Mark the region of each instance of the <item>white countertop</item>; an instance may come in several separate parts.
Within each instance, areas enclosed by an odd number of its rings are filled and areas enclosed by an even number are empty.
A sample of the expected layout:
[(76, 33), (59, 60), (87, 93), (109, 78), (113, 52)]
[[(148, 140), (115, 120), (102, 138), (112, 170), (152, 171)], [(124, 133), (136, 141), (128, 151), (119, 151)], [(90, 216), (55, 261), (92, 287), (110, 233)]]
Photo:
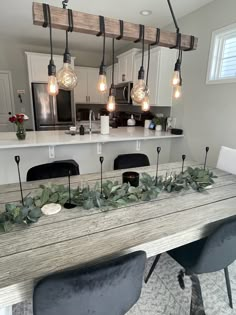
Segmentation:
[(120, 128), (110, 129), (110, 135), (93, 134), (91, 135), (87, 134), (83, 136), (77, 135), (73, 136), (65, 134), (65, 131), (33, 131), (27, 132), (25, 140), (17, 140), (15, 132), (0, 132), (0, 149), (19, 148), (30, 147), (51, 146), (68, 145), (83, 144), (96, 143), (119, 142), (128, 141), (143, 140), (158, 139), (179, 138), (184, 136), (182, 135), (173, 135), (168, 132), (152, 131), (154, 130), (145, 129), (142, 127), (118, 127)]

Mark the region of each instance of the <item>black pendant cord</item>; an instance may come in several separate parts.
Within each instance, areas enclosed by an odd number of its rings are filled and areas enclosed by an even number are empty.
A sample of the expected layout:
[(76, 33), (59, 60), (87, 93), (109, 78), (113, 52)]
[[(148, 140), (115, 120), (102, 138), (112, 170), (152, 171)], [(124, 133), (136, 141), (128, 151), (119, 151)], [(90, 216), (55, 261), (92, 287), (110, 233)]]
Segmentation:
[(19, 164), (20, 162), (20, 156), (15, 156), (15, 161), (17, 165), (18, 175), (20, 188), (21, 198), (22, 204), (24, 207), (24, 202), (23, 193), (21, 179)]
[(105, 57), (106, 41), (106, 37), (105, 24), (105, 20), (104, 16), (99, 16), (99, 20), (100, 30), (98, 34), (97, 35), (98, 37), (102, 35), (103, 35), (103, 50), (102, 59), (100, 67), (100, 74), (105, 74)]
[(170, 0), (167, 0), (168, 4), (172, 17), (174, 24), (175, 24), (176, 32), (179, 33), (179, 29), (180, 30), (175, 16), (172, 6)]
[(106, 37), (105, 32), (104, 30), (103, 39), (103, 50), (102, 63), (104, 66), (105, 62), (105, 56), (106, 42)]
[(147, 67), (146, 82), (146, 86), (148, 87), (149, 74), (150, 64), (150, 46), (152, 45), (148, 45), (148, 58)]
[(209, 147), (206, 147), (205, 150), (206, 153), (205, 154), (204, 167), (204, 171), (206, 169), (207, 157), (208, 157)]
[(114, 87), (114, 73), (115, 59), (115, 40), (113, 37), (112, 42), (112, 87)]
[(145, 28), (143, 24), (142, 27), (142, 69), (144, 65), (144, 49), (145, 35)]
[(51, 62), (54, 63), (53, 58), (53, 50), (52, 35), (52, 31), (51, 18), (51, 14), (49, 5), (47, 5), (48, 15), (49, 26), (50, 42), (51, 58)]

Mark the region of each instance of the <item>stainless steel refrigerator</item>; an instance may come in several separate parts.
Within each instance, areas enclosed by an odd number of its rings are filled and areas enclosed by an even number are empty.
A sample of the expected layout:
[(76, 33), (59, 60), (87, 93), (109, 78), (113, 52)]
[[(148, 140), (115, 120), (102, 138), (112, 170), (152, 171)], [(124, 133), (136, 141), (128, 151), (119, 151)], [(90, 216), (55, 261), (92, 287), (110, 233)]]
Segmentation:
[(75, 111), (73, 99), (73, 92), (69, 91), (60, 90), (57, 96), (53, 97), (48, 95), (47, 88), (47, 84), (43, 83), (32, 83), (33, 102), (34, 108), (34, 115), (36, 130), (63, 130), (67, 129), (71, 126), (75, 125)]

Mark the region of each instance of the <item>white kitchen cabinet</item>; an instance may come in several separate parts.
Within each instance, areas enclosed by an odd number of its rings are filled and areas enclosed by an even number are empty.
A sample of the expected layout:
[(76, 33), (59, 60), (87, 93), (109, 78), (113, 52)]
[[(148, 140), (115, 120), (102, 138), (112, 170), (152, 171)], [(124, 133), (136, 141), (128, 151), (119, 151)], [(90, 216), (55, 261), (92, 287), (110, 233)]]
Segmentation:
[[(172, 50), (167, 48), (158, 47), (151, 49), (150, 61), (150, 65), (148, 85), (150, 90), (150, 106), (172, 106), (172, 90), (171, 79), (173, 75), (174, 67), (176, 60), (176, 50)], [(133, 71), (134, 71), (133, 80), (134, 85), (138, 79), (138, 72), (140, 68), (141, 64), (142, 57), (141, 53), (135, 56)], [(146, 51), (144, 57), (145, 81), (146, 81), (148, 54)]]
[[(107, 67), (106, 70), (107, 84), (108, 88), (106, 93), (105, 93), (103, 97), (104, 101), (104, 103), (106, 103), (109, 95), (109, 91), (111, 86), (112, 80), (112, 65), (111, 65)], [(115, 85), (118, 84), (118, 66), (117, 62), (114, 66), (114, 83)]]
[[(30, 83), (34, 82), (41, 83), (46, 83), (48, 80), (48, 65), (50, 61), (50, 55), (48, 54), (34, 53), (30, 52), (26, 52), (27, 59), (28, 71), (29, 79)], [(56, 68), (57, 72), (63, 65), (63, 54), (61, 55), (54, 55), (53, 58)], [(72, 57), (71, 62), (72, 67), (74, 67), (74, 57)]]
[(75, 72), (77, 75), (78, 79), (78, 83), (74, 90), (74, 102), (77, 103), (87, 103), (88, 99), (87, 98), (87, 68), (75, 66)]
[(76, 65), (75, 70), (75, 71), (78, 77), (78, 85), (75, 87), (74, 92), (74, 99), (75, 103), (81, 103), (86, 104), (84, 103), (99, 104), (105, 104), (106, 100), (105, 99), (105, 95), (100, 93), (97, 88), (97, 86), (99, 75), (99, 68), (81, 67), (77, 67)]
[(134, 65), (135, 57), (140, 51), (140, 49), (138, 49), (134, 48), (118, 56), (117, 55), (118, 61), (118, 83), (132, 81), (133, 79), (133, 69)]

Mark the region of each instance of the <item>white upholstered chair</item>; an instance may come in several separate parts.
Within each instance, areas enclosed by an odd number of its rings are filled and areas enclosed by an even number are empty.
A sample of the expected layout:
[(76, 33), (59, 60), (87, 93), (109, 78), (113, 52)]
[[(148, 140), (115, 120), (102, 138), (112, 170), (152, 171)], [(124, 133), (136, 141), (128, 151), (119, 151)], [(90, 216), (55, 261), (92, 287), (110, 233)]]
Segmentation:
[(222, 146), (220, 151), (217, 164), (217, 168), (222, 170), (236, 175), (236, 149), (229, 148), (224, 146)]

